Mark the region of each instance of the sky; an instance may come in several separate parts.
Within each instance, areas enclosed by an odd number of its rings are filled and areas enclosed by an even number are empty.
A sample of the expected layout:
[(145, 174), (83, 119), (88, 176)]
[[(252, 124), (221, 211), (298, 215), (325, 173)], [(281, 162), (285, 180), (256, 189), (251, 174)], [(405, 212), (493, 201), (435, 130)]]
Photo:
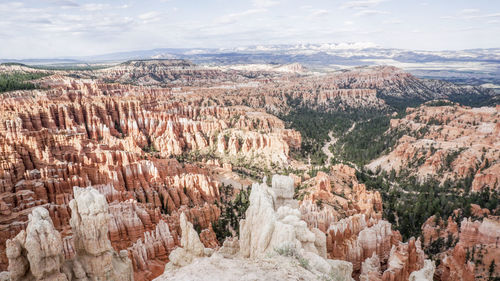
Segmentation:
[(281, 44), (316, 43), (369, 42), (382, 47), (418, 50), (453, 50), (477, 48), (500, 48), (500, 0), (492, 0), (285, 0), (137, 0), (111, 0), (107, 1), (89, 0), (0, 0), (0, 58), (20, 59), (27, 58), (46, 58), (84, 56), (126, 51), (160, 48), (230, 48), (240, 46)]

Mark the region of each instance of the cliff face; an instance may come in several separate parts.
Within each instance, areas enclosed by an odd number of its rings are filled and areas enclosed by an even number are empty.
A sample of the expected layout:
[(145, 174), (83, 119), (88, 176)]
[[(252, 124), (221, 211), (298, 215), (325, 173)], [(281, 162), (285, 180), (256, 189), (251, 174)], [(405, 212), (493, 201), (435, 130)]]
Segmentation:
[[(339, 280), (352, 281), (352, 266), (349, 262), (326, 259), (325, 235), (317, 229), (309, 229), (304, 221), (300, 219), (300, 214), (297, 201), (293, 200), (293, 178), (274, 175), (272, 181), (272, 187), (268, 187), (265, 182), (261, 184), (253, 184), (245, 219), (240, 222), (239, 244), (236, 239), (226, 241), (221, 249), (213, 254), (203, 247), (198, 236), (190, 224), (186, 223), (182, 228), (182, 247), (171, 253), (170, 258), (171, 262), (166, 266), (164, 274), (155, 280), (205, 280), (203, 273), (210, 272), (212, 278), (219, 280), (233, 280), (238, 277), (244, 280), (254, 280), (256, 276), (270, 280), (276, 280), (280, 277), (284, 278), (284, 271), (276, 268), (286, 267), (288, 274), (288, 278), (300, 278), (304, 280), (317, 280), (321, 278), (335, 278)], [(273, 272), (269, 272), (269, 267), (274, 264)]]
[[(29, 213), (38, 205), (47, 209), (57, 230), (65, 237), (71, 235), (69, 202), (74, 198), (73, 186), (85, 187), (91, 185), (106, 196), (111, 215), (108, 225), (111, 245), (120, 250), (129, 248), (136, 273), (142, 276), (154, 276), (168, 259), (168, 254), (179, 241), (179, 216), (182, 211), (198, 227), (205, 229), (204, 242), (212, 247), (218, 244), (208, 226), (220, 216), (220, 209), (213, 203), (220, 198), (219, 189), (220, 183), (213, 178), (209, 170), (183, 161), (194, 154), (213, 155), (223, 162), (230, 158), (257, 159), (255, 155), (264, 155), (259, 160), (266, 159), (267, 163), (286, 163), (290, 147), (300, 147), (300, 133), (285, 129), (282, 121), (271, 115), (248, 107), (207, 105), (201, 96), (174, 95), (171, 90), (158, 88), (113, 84), (104, 84), (88, 79), (73, 79), (58, 74), (39, 80), (41, 85), (51, 89), (43, 91), (21, 91), (11, 95), (2, 95), (0, 123), (0, 213), (0, 268), (6, 269), (5, 242), (26, 227)], [(64, 252), (67, 257), (73, 257), (74, 248)], [(143, 243), (148, 250), (138, 250)]]
[(419, 106), (415, 109), (408, 109), (406, 117), (392, 120), (390, 131), (401, 131), (406, 133), (400, 138), (397, 145), (389, 154), (385, 155), (369, 164), (368, 168), (374, 171), (379, 167), (389, 173), (393, 168), (397, 173), (407, 171), (421, 181), (430, 176), (435, 177), (439, 176), (439, 181), (463, 179), (467, 177), (472, 177), (472, 190), (478, 191), (484, 188), (499, 189), (500, 162), (499, 164), (500, 154), (498, 138), (500, 134), (500, 125), (496, 122), (499, 117), (499, 107), (468, 108), (456, 105), (448, 106)]
[[(330, 111), (358, 109), (386, 111), (390, 106), (383, 99), (388, 93), (400, 98), (430, 99), (436, 96), (428, 91), (426, 82), (392, 67), (361, 68), (324, 75), (299, 74), (300, 67), (291, 65), (279, 71), (260, 69), (245, 70), (228, 67), (200, 67), (185, 61), (134, 61), (94, 72), (78, 71), (70, 73), (61, 70), (36, 82), (43, 90), (10, 92), (0, 95), (0, 269), (5, 269), (11, 260), (13, 278), (71, 280), (102, 279), (115, 273), (127, 280), (131, 264), (136, 280), (151, 280), (163, 272), (168, 261), (173, 267), (174, 273), (183, 276), (198, 266), (210, 272), (209, 266), (226, 262), (243, 269), (232, 273), (244, 276), (246, 263), (262, 276), (274, 276), (278, 279), (286, 279), (286, 270), (273, 275), (273, 268), (282, 265), (307, 281), (335, 274), (345, 279), (398, 280), (429, 277), (434, 267), (423, 260), (419, 239), (401, 243), (401, 237), (382, 216), (382, 199), (380, 194), (357, 182), (354, 169), (344, 165), (336, 165), (312, 178), (275, 177), (271, 187), (261, 184), (255, 185), (247, 215), (240, 228), (240, 239), (229, 239), (210, 257), (212, 250), (220, 247), (215, 225), (221, 214), (222, 183), (242, 187), (250, 184), (235, 173), (257, 177), (253, 172), (294, 168), (289, 151), (301, 149), (301, 135), (275, 116), (302, 106), (315, 110)], [(445, 116), (432, 109), (420, 109), (393, 123), (393, 129), (407, 127), (415, 131), (439, 118), (448, 124), (443, 128), (447, 133), (431, 128), (424, 137), (439, 144), (439, 151), (429, 165), (438, 167), (457, 143), (469, 150), (460, 151), (452, 169), (445, 171), (447, 177), (464, 176), (483, 159), (474, 174), (473, 189), (498, 188), (497, 138), (499, 127), (493, 124), (499, 109), (444, 108)], [(402, 139), (388, 165), (396, 167), (422, 151), (412, 147), (421, 140), (413, 135)], [(450, 258), (446, 268), (438, 267), (443, 276), (455, 276), (462, 260), (455, 262)], [(286, 254), (270, 262), (265, 256), (277, 249)], [(297, 202), (294, 198), (294, 184), (300, 190)], [(47, 243), (36, 237), (38, 232), (48, 238)], [(23, 66), (4, 71), (25, 71)], [(309, 265), (300, 265), (302, 258), (309, 260)], [(429, 237), (439, 237), (430, 230)], [(456, 258), (463, 253), (457, 248)], [(248, 257), (258, 259), (249, 263)], [(479, 118), (480, 124), (471, 124)], [(425, 169), (416, 172), (426, 174)]]
[[(500, 221), (498, 217), (489, 215), (479, 209), (474, 213), (477, 215), (481, 214), (482, 219), (474, 220), (470, 218), (465, 218), (457, 224), (451, 216), (446, 223), (442, 221), (436, 224), (436, 219), (432, 216), (422, 227), (422, 231), (426, 242), (424, 247), (430, 249), (438, 245), (442, 246), (435, 255), (442, 261), (437, 268), (436, 273), (441, 280), (486, 280), (490, 277), (489, 268), (493, 260), (500, 255), (499, 247), (500, 239)], [(492, 277), (499, 276), (500, 270), (495, 268)]]
[[(398, 231), (393, 231), (390, 223), (382, 219), (382, 200), (379, 193), (375, 191), (367, 191), (364, 184), (359, 184), (356, 178), (354, 169), (341, 164), (332, 166), (328, 174), (319, 171), (317, 176), (300, 184), (299, 198), (303, 194), (302, 201), (300, 207), (302, 218), (312, 227), (318, 226), (321, 231), (326, 234), (326, 249), (328, 258), (350, 261), (353, 266), (354, 276), (360, 280), (408, 280), (411, 273), (420, 270), (424, 267), (425, 256), (421, 246), (420, 240), (411, 239), (405, 243), (401, 242), (401, 236)], [(428, 280), (433, 280), (431, 276)]]

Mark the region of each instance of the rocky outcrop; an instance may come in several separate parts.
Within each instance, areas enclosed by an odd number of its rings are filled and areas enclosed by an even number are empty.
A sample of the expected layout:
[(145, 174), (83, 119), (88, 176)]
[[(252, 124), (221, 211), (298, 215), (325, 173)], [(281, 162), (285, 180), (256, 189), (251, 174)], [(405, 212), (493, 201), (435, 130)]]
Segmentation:
[(301, 183), (301, 188), (300, 193), (304, 195), (300, 203), (300, 209), (302, 214), (302, 218), (308, 223), (310, 227), (316, 227), (326, 233), (331, 224), (348, 217), (358, 214), (364, 214), (367, 220), (377, 221), (381, 218), (382, 206), (382, 199), (380, 193), (376, 191), (368, 191), (365, 185), (358, 182), (355, 175), (355, 170), (347, 165), (339, 164), (332, 166), (328, 174), (322, 172), (318, 172), (317, 176)]
[(351, 280), (352, 264), (340, 261), (333, 261), (323, 258), (326, 254), (325, 235), (320, 231), (309, 231), (306, 222), (300, 219), (300, 211), (296, 208), (297, 202), (292, 201), (294, 186), (293, 178), (278, 176), (274, 176), (272, 180), (273, 185), (270, 189), (265, 183), (253, 185), (250, 197), (250, 205), (246, 213), (245, 219), (240, 222), (240, 252), (243, 257), (254, 258), (262, 257), (269, 253), (280, 252), (297, 251), (299, 255), (308, 260), (313, 270), (325, 275), (335, 274), (341, 276), (342, 280)]
[(381, 269), (380, 260), (377, 254), (374, 252), (372, 256), (372, 257), (366, 259), (362, 262), (361, 269), (361, 273), (359, 279), (361, 281), (381, 281), (382, 274), (381, 273)]
[[(108, 237), (108, 225), (110, 217), (108, 210), (108, 205), (104, 196), (96, 190), (92, 188), (81, 188), (75, 187), (74, 192), (75, 198), (70, 203), (72, 214), (70, 222), (73, 232), (74, 247), (76, 255), (72, 263), (79, 263), (84, 271), (86, 276), (92, 280), (133, 280), (132, 264), (126, 251), (120, 252), (120, 256), (115, 252)], [(79, 272), (72, 272), (76, 277)]]
[(293, 280), (318, 281), (318, 276), (290, 260), (290, 258), (279, 256), (273, 256), (272, 258), (256, 259), (247, 259), (239, 257), (229, 258), (225, 258), (221, 255), (215, 254), (208, 258), (201, 258), (194, 260), (191, 264), (172, 271), (168, 270), (163, 274), (154, 280), (157, 281), (200, 281), (213, 280), (228, 281), (239, 280), (243, 281), (266, 280), (272, 281)]
[(454, 182), (458, 179), (472, 178), (471, 190), (478, 191), (484, 188), (493, 189), (500, 189), (500, 162), (500, 145), (497, 140), (500, 133), (500, 126), (498, 122), (500, 107), (493, 107), (471, 108), (454, 105), (441, 106), (423, 105), (417, 108), (409, 108), (404, 118), (391, 120), (389, 133), (404, 133), (393, 150), (389, 154), (382, 156), (366, 166), (374, 172), (379, 167), (389, 173), (393, 168), (397, 175), (401, 171), (408, 172), (420, 181), (424, 181), (431, 176), (443, 183), (447, 180)]
[[(240, 223), (240, 238), (230, 238), (225, 241), (223, 247), (214, 253), (205, 248), (194, 230), (183, 214), (181, 216), (182, 240), (182, 248), (175, 249), (170, 256), (171, 262), (166, 266), (164, 274), (155, 280), (205, 280), (207, 274), (218, 280), (233, 280), (237, 278), (244, 280), (264, 279), (269, 280), (279, 280), (279, 278), (303, 280), (317, 280), (321, 278), (352, 281), (352, 266), (349, 262), (326, 259), (326, 246), (325, 235), (318, 229), (309, 230), (305, 221), (301, 220), (297, 202), (293, 200), (294, 182), (292, 178), (283, 176), (274, 176), (272, 180), (272, 187), (268, 187), (265, 183), (253, 185), (250, 197), (250, 205), (246, 212), (246, 217)], [(287, 277), (283, 277), (283, 269), (286, 269)], [(270, 266), (275, 266), (271, 273)]]
[(71, 280), (61, 271), (64, 263), (63, 244), (60, 233), (56, 231), (48, 212), (45, 208), (37, 207), (33, 211), (29, 216), (27, 228), (19, 233), (15, 238), (7, 241), (7, 256), (9, 260), (9, 266), (10, 280), (14, 281), (21, 280), (56, 280), (60, 281)]
[(108, 222), (109, 218), (108, 207), (105, 197), (92, 188), (82, 189), (75, 187), (75, 198), (70, 203), (72, 211), (72, 216), (70, 221), (74, 236), (72, 248), (75, 253), (74, 258), (65, 261), (63, 251), (65, 247), (60, 233), (56, 231), (48, 212), (45, 208), (39, 207), (35, 208), (29, 218), (28, 226), (13, 239), (7, 241), (7, 255), (9, 259), (9, 268), (10, 280), (105, 280), (134, 280), (132, 264), (126, 251), (116, 253), (112, 247), (108, 237)]
[[(109, 228), (112, 245), (120, 250), (129, 248), (147, 232), (153, 231), (160, 220), (165, 220), (172, 231), (178, 231), (179, 209), (183, 206), (190, 210), (184, 210), (189, 218), (191, 213), (200, 221), (191, 220), (203, 229), (208, 229), (210, 224), (218, 219), (218, 209), (214, 202), (219, 199), (219, 182), (215, 180), (209, 169), (199, 167), (204, 163), (214, 159), (224, 167), (232, 166), (230, 162), (243, 160), (256, 163), (265, 158), (267, 166), (274, 162), (283, 165), (288, 161), (290, 149), (300, 148), (300, 133), (285, 128), (283, 121), (261, 109), (255, 109), (239, 104), (231, 105), (203, 95), (184, 95), (165, 88), (104, 83), (94, 79), (74, 79), (59, 73), (42, 79), (37, 83), (48, 90), (20, 91), (13, 95), (0, 95), (0, 268), (6, 269), (5, 241), (26, 228), (29, 213), (38, 205), (48, 209), (56, 229), (65, 237), (71, 235), (69, 202), (74, 198), (72, 186), (93, 186), (106, 196), (112, 215)], [(213, 236), (209, 235), (204, 238), (208, 244), (214, 245)], [(221, 94), (209, 90), (208, 96)], [(136, 203), (128, 203), (132, 198)], [(124, 216), (114, 215), (122, 212)]]
[(410, 274), (409, 281), (433, 281), (434, 279), (435, 265), (433, 261), (429, 260), (425, 260), (424, 262), (424, 266), (421, 270), (415, 271)]
[(400, 242), (397, 246), (393, 246), (388, 260), (388, 267), (384, 272), (382, 276), (382, 280), (387, 281), (403, 280), (407, 280), (412, 272), (417, 271), (423, 268), (424, 264), (424, 253), (421, 247), (420, 240), (416, 240), (412, 238), (406, 243), (402, 243)]
[(459, 242), (455, 247), (447, 252), (442, 259), (442, 262), (437, 270), (440, 275), (440, 279), (448, 281), (454, 280), (469, 281), (476, 280), (475, 275), (475, 266), (473, 262), (467, 260), (466, 248)]
[(381, 219), (382, 201), (380, 194), (375, 191), (367, 191), (365, 185), (357, 182), (354, 169), (342, 164), (331, 166), (329, 173), (318, 172), (317, 176), (302, 183), (300, 192), (304, 194), (303, 199), (300, 203), (301, 217), (308, 223), (309, 227), (316, 227), (326, 234), (326, 246), (328, 258), (345, 260), (352, 263), (354, 271), (360, 273), (362, 262), (376, 254), (380, 262), (386, 262), (389, 256), (392, 245), (396, 245), (401, 239), (399, 233), (392, 231), (390, 223)]
[(135, 271), (140, 273), (142, 272), (149, 276), (150, 275), (157, 276), (163, 272), (164, 264), (168, 259), (168, 255), (176, 246), (176, 240), (170, 231), (168, 224), (161, 220), (156, 226), (155, 230), (144, 233), (144, 239), (140, 238), (128, 249), (131, 254), (133, 264)]
[[(441, 280), (487, 280), (486, 277), (489, 276), (489, 267), (491, 263), (500, 253), (498, 246), (500, 243), (500, 227), (499, 218), (494, 216), (488, 216), (489, 211), (483, 210), (477, 205), (471, 206), (471, 212), (481, 219), (475, 220), (468, 218), (464, 218), (457, 224), (454, 220), (458, 220), (461, 210), (456, 210), (446, 222), (442, 220), (436, 221), (435, 217), (430, 217), (422, 227), (423, 238), (425, 239), (424, 248), (438, 250), (438, 253), (434, 253), (435, 257), (440, 260), (439, 264), (436, 269), (436, 275)], [(495, 270), (494, 274), (498, 274), (499, 270)]]
[(183, 212), (180, 217), (180, 225), (182, 233), (181, 243), (181, 247), (177, 248), (170, 253), (169, 258), (170, 262), (166, 266), (177, 266), (181, 267), (189, 264), (196, 258), (205, 256), (209, 256), (213, 253), (213, 249), (205, 248), (203, 244), (200, 240), (198, 233), (194, 230), (193, 226), (187, 219)]

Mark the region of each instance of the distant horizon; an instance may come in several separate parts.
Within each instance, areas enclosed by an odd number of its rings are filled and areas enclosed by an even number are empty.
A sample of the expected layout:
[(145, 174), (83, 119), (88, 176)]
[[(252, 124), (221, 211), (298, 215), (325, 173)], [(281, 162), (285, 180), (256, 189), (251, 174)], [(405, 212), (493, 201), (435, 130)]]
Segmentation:
[[(364, 48), (339, 48), (334, 50), (341, 51), (348, 51), (350, 50), (357, 51), (373, 49), (388, 50), (396, 50), (414, 52), (427, 52), (431, 53), (442, 52), (455, 52), (481, 50), (491, 50), (500, 49), (500, 47), (477, 48), (457, 49), (443, 49), (437, 50), (419, 49), (397, 48), (383, 46), (370, 42), (328, 42), (310, 43), (302, 42), (300, 43), (287, 43), (265, 44), (242, 45), (231, 47), (212, 47), (208, 46), (202, 47), (162, 47), (139, 49), (126, 49), (103, 53), (98, 53), (87, 55), (69, 55), (49, 57), (26, 57), (22, 58), (0, 57), (0, 59), (6, 63), (10, 60), (13, 62), (18, 61), (43, 60), (75, 60), (89, 58), (112, 55), (142, 52), (146, 52), (164, 50), (204, 50), (223, 53), (240, 52), (245, 53), (245, 51), (250, 52), (259, 52), (255, 50), (242, 50), (243, 48), (264, 47), (311, 45), (309, 46), (332, 45), (353, 45), (362, 43), (363, 44), (372, 44), (372, 46)], [(260, 50), (261, 53), (269, 52), (269, 50)]]
[(163, 48), (231, 48), (239, 46), (336, 42), (371, 42), (384, 48), (395, 49), (437, 51), (448, 51), (495, 48), (500, 47), (500, 38), (495, 34), (500, 34), (500, 2), (484, 0), (469, 1), (465, 0), (415, 1), (407, 0), (312, 0), (305, 3), (299, 0), (243, 0), (239, 1), (223, 0), (201, 1), (165, 0), (155, 1), (118, 0), (108, 1), (79, 0), (4, 0), (0, 5), (0, 57), (8, 59), (47, 58), (93, 56), (103, 54)]

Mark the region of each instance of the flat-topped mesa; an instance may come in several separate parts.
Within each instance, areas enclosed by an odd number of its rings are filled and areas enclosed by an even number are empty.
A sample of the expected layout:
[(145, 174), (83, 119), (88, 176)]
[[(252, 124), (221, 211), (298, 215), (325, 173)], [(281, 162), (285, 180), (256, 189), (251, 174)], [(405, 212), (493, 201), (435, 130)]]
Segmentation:
[[(7, 241), (7, 254), (9, 261), (10, 281), (25, 280), (55, 280), (59, 281), (72, 280), (119, 280), (130, 281), (134, 280), (131, 262), (126, 251), (116, 253), (112, 247), (108, 237), (108, 223), (109, 219), (108, 206), (105, 197), (93, 188), (82, 188), (74, 187), (75, 198), (70, 203), (72, 214), (70, 221), (73, 233), (72, 245), (65, 245), (71, 241), (61, 239), (60, 233), (56, 231), (48, 212), (45, 208), (39, 207), (35, 208), (30, 216), (26, 231), (22, 231), (14, 238)], [(64, 261), (63, 249), (67, 247), (71, 247), (74, 252), (74, 258)]]

